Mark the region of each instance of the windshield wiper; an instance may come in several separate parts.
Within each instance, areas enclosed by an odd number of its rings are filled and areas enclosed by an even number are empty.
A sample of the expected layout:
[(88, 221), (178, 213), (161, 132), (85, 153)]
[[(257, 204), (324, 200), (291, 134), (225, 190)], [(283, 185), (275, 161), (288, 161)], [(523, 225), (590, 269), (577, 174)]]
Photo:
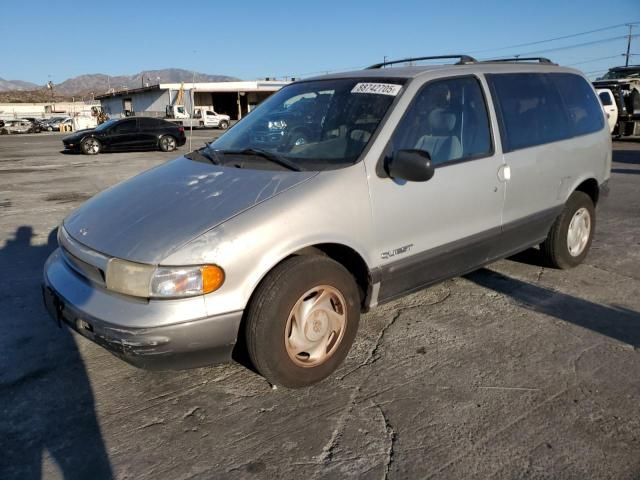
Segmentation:
[(197, 150), (195, 150), (184, 156), (187, 158), (192, 158), (188, 155), (196, 155), (204, 158), (212, 163), (216, 165), (220, 165), (221, 163), (217, 154), (216, 155), (216, 151), (211, 149), (207, 146)]
[(218, 151), (224, 154), (235, 155), (248, 155), (259, 156), (280, 165), (293, 171), (302, 171), (301, 167), (283, 157), (265, 150), (253, 148), (247, 148), (240, 150), (220, 150)]

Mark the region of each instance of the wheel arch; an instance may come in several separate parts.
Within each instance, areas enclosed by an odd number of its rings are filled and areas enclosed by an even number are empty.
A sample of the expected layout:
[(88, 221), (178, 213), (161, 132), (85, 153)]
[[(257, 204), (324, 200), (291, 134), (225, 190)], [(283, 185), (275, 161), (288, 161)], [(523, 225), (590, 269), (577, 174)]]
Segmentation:
[(600, 195), (600, 188), (598, 183), (596, 179), (592, 177), (583, 180), (578, 184), (575, 187), (571, 192), (580, 191), (588, 195), (592, 199), (594, 206), (598, 203)]
[(302, 248), (290, 254), (286, 258), (298, 255), (323, 255), (328, 257), (340, 264), (348, 270), (354, 278), (358, 287), (360, 294), (361, 307), (364, 308), (370, 291), (371, 281), (371, 277), (369, 268), (363, 257), (354, 249), (346, 245), (338, 243), (319, 243)]

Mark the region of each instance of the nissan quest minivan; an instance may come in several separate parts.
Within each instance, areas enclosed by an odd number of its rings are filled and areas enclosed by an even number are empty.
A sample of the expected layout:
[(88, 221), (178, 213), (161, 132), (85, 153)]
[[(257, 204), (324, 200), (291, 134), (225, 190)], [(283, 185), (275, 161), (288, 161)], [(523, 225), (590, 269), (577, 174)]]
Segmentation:
[[(481, 62), (467, 56), (455, 56), (456, 64), (432, 66), (396, 66), (430, 57), (389, 62), (361, 70), (298, 81), (281, 89), (213, 143), (114, 186), (92, 198), (66, 218), (58, 230), (59, 247), (45, 263), (43, 293), (51, 316), (133, 365), (145, 368), (188, 368), (230, 360), (235, 347), (242, 345), (257, 370), (271, 383), (291, 387), (308, 386), (326, 377), (340, 365), (354, 341), (362, 311), (537, 245), (550, 265), (564, 269), (579, 265), (587, 255), (594, 233), (596, 204), (606, 192), (611, 164), (611, 141), (604, 114), (592, 86), (579, 71), (558, 66), (545, 59), (519, 59)], [(305, 120), (286, 125), (295, 112), (303, 110)]]

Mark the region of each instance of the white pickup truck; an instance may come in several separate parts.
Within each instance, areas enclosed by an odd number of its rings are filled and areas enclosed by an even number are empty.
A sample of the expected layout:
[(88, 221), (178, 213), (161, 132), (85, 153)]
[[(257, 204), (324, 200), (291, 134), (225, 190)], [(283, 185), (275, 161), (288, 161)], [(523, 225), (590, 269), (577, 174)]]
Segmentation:
[(171, 122), (178, 124), (184, 127), (205, 128), (218, 128), (224, 130), (228, 128), (230, 123), (230, 116), (216, 113), (212, 106), (195, 106), (193, 113), (193, 118), (188, 112), (184, 105), (166, 105), (166, 119)]
[[(604, 76), (593, 82), (594, 86), (598, 92), (607, 112), (611, 121), (613, 114), (607, 110), (607, 105), (603, 102), (608, 102), (608, 92), (612, 94), (617, 114), (617, 119), (612, 132), (615, 137), (636, 137), (640, 136), (640, 65), (631, 65), (633, 66), (615, 67), (611, 68)], [(613, 110), (613, 104), (610, 109)]]

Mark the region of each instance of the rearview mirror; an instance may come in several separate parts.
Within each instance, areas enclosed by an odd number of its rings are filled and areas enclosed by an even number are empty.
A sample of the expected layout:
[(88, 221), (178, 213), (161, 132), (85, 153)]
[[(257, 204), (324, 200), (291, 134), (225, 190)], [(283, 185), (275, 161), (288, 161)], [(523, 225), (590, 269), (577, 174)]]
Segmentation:
[(434, 169), (432, 165), (429, 153), (423, 150), (412, 149), (398, 150), (388, 161), (386, 168), (388, 174), (391, 178), (417, 182), (423, 182), (432, 178), (434, 174)]

